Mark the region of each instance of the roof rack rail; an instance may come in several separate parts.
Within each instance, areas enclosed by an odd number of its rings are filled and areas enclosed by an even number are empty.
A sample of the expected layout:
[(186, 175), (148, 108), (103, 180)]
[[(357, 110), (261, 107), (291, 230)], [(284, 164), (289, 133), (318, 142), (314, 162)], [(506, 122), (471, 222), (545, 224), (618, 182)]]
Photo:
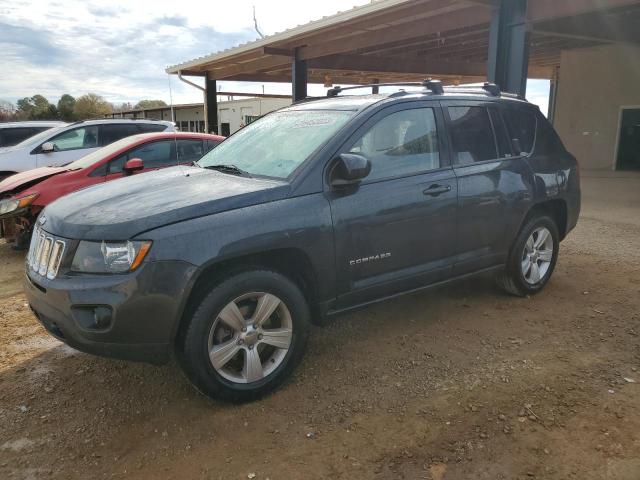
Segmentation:
[(327, 91), (327, 97), (335, 97), (344, 91), (349, 90), (366, 88), (381, 87), (415, 86), (419, 87), (423, 87), (431, 91), (435, 94), (440, 94), (444, 93), (442, 84), (440, 80), (425, 79), (423, 82), (408, 82), (386, 83), (367, 84), (347, 87), (343, 87), (337, 86), (332, 88)]
[(327, 97), (335, 97), (344, 91), (357, 89), (388, 86), (393, 87), (414, 86), (423, 87), (436, 95), (441, 95), (448, 91), (453, 92), (481, 94), (497, 97), (503, 96), (511, 98), (524, 99), (524, 96), (502, 92), (499, 86), (493, 83), (486, 82), (480, 87), (474, 85), (466, 86), (443, 86), (440, 80), (426, 79), (421, 82), (409, 82), (389, 83), (369, 84), (346, 87), (335, 86), (327, 91)]

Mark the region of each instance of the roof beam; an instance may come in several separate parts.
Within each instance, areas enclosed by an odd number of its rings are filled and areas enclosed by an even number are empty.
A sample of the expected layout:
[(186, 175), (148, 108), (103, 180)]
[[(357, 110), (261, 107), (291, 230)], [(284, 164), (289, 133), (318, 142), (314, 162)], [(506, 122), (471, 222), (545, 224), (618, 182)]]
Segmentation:
[(555, 0), (537, 0), (529, 2), (527, 17), (532, 22), (537, 22), (564, 17), (568, 17), (580, 15), (587, 13), (605, 10), (610, 10), (621, 7), (637, 4), (638, 0), (565, 0), (561, 1)]
[(449, 62), (437, 60), (401, 57), (384, 57), (357, 55), (343, 55), (330, 56), (309, 60), (309, 67), (331, 70), (338, 70), (379, 72), (436, 75), (483, 76), (486, 72), (486, 65), (478, 64), (462, 62)]
[(559, 19), (538, 24), (536, 31), (552, 36), (603, 42), (611, 42), (640, 43), (640, 31), (634, 22), (625, 22), (623, 12), (617, 17), (620, 20), (613, 23), (606, 17), (597, 15), (585, 15)]
[(270, 69), (285, 65), (289, 65), (292, 61), (290, 58), (282, 56), (265, 56), (252, 61), (231, 65), (216, 69), (210, 70), (212, 78), (220, 80), (235, 75)]
[(453, 12), (444, 13), (431, 17), (364, 32), (360, 34), (347, 38), (332, 39), (315, 45), (302, 46), (298, 51), (301, 59), (311, 59), (324, 56), (348, 52), (362, 48), (370, 47), (377, 44), (408, 40), (426, 35), (464, 27), (490, 21), (490, 11), (484, 7), (472, 6)]

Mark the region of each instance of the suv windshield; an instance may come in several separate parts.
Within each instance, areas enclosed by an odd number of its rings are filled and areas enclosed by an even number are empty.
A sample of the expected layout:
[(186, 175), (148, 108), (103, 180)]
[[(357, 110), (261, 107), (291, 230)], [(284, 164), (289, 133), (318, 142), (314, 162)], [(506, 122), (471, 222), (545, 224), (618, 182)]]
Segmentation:
[(327, 141), (353, 116), (353, 112), (337, 111), (281, 111), (266, 116), (248, 125), (202, 157), (197, 164), (204, 168), (223, 165), (232, 166), (249, 174), (280, 178), (287, 178), (317, 149)]

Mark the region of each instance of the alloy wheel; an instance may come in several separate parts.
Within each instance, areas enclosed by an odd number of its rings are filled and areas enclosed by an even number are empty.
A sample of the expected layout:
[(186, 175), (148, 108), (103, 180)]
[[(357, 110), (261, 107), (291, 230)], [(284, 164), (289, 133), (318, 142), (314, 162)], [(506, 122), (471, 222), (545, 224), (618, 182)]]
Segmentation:
[(553, 259), (554, 249), (554, 244), (551, 232), (545, 227), (539, 227), (532, 232), (527, 241), (523, 250), (521, 265), (521, 270), (526, 282), (532, 285), (536, 284), (543, 280), (548, 272)]
[(221, 310), (211, 326), (208, 338), (208, 351), (211, 364), (218, 374), (227, 380), (236, 383), (251, 383), (256, 382), (268, 376), (282, 364), (291, 345), (293, 330), (293, 324), (290, 312), (285, 303), (275, 295), (264, 292), (252, 292), (241, 295), (230, 302)]

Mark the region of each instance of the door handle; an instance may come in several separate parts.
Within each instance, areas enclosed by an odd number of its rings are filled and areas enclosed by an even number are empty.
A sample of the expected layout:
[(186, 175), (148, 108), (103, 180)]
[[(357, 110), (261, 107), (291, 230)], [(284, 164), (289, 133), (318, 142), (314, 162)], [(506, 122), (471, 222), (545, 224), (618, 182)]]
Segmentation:
[(430, 196), (434, 197), (447, 192), (451, 191), (451, 186), (449, 185), (445, 185), (433, 184), (428, 188), (423, 191), (423, 195)]

